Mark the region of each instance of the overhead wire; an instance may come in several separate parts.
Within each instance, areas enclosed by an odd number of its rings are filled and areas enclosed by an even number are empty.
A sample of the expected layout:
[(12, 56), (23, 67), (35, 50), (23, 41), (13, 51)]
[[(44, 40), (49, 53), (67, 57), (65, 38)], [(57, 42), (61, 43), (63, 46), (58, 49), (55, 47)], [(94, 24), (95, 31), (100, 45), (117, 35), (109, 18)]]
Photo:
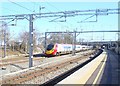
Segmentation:
[[(63, 24), (58, 22), (53, 22), (59, 25), (63, 26)], [(48, 9), (48, 8), (44, 8), (50, 12), (53, 12)], [(35, 4), (39, 6), (41, 5), (37, 3), (33, 3)], [(50, 18), (46, 18), (46, 19), (51, 20)], [(58, 10), (57, 8), (53, 6), (55, 8)], [(52, 6), (52, 5), (51, 4), (51, 6)]]
[[(14, 4), (27, 10), (31, 12), (35, 12), (35, 10), (31, 10), (17, 3), (13, 2), (9, 0), (8, 1)], [(47, 2), (48, 4), (58, 10), (59, 10), (59, 9), (54, 6), (51, 4)], [(35, 2), (34, 5), (36, 4)], [(50, 10), (49, 9), (49, 11), (50, 11)], [(61, 11), (62, 10), (60, 10), (60, 11)], [(57, 21), (57, 23), (58, 23), (58, 22)], [(67, 22), (66, 21), (66, 23), (67, 23)], [(71, 24), (70, 23), (70, 25), (71, 25)]]
[[(32, 10), (25, 7), (15, 2), (8, 0), (10, 2), (16, 5), (29, 11), (35, 13), (35, 10)], [(17, 12), (17, 11), (9, 9), (5, 7), (2, 7), (10, 11), (12, 11)], [(16, 19), (12, 19), (12, 20), (6, 23), (7, 24), (8, 24)]]
[(3, 8), (9, 11), (15, 12), (19, 12), (17, 11), (12, 9), (12, 10), (8, 8), (2, 6), (1, 8)]
[(15, 2), (8, 0), (10, 2), (14, 4), (27, 10), (31, 12), (34, 12), (32, 10), (25, 7)]
[[(21, 5), (16, 3), (9, 0), (8, 1), (14, 4), (27, 10), (31, 12), (35, 12)], [(1, 26), (0, 27), (2, 27), (9, 24), (10, 23), (16, 19), (11, 19), (13, 20), (9, 21), (3, 25)], [(9, 9), (5, 7), (3, 7), (3, 8), (13, 12), (13, 11), (16, 12), (17, 12), (17, 11)], [(14, 33), (13, 37), (15, 35)], [(10, 38), (12, 38), (11, 36)]]
[[(59, 9), (53, 5), (46, 1), (45, 1), (48, 5), (54, 8), (59, 11), (61, 11), (61, 9)], [(72, 24), (65, 21), (65, 23), (69, 24), (68, 25), (72, 25)], [(61, 24), (62, 23), (56, 22), (57, 23)], [(65, 19), (66, 21), (66, 16)], [(65, 25), (65, 27), (66, 27), (66, 26)], [(69, 26), (67, 26), (67, 27), (68, 27)]]
[(57, 10), (61, 11), (61, 10), (57, 8), (53, 5), (46, 1), (45, 0), (46, 3)]

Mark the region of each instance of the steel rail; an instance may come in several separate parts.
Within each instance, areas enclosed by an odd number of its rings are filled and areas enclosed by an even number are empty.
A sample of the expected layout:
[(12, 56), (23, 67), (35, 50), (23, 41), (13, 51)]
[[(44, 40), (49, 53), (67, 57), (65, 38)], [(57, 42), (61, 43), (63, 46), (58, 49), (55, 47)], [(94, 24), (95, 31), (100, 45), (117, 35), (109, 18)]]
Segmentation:
[(86, 61), (75, 67), (70, 70), (69, 70), (62, 74), (46, 82), (39, 86), (50, 86), (48, 85), (53, 86), (57, 84), (57, 83), (64, 79), (68, 76), (75, 72), (76, 71), (84, 66), (90, 62), (98, 56), (104, 51), (101, 50), (96, 54), (90, 59), (89, 59)]
[[(5, 84), (20, 84), (35, 78), (39, 76), (41, 76), (45, 74), (47, 74), (53, 71), (55, 71), (66, 66), (70, 64), (78, 61), (82, 59), (81, 57), (76, 57), (78, 58), (74, 58), (68, 59), (63, 62), (64, 61), (57, 63), (53, 64), (48, 66), (47, 67), (38, 69), (39, 68), (32, 70), (28, 71), (30, 72), (22, 73), (22, 74), (7, 78), (2, 80), (2, 83)], [(90, 55), (94, 53), (92, 52), (86, 55), (83, 55), (85, 59), (86, 56), (86, 58), (90, 56)]]

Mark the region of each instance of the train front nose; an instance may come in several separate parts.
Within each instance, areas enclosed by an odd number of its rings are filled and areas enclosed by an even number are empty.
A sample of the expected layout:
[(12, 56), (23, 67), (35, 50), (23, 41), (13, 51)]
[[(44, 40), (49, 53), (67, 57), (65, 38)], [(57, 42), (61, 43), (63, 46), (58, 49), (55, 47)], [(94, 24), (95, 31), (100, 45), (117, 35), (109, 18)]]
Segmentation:
[(47, 55), (52, 54), (53, 51), (51, 50), (47, 50), (46, 53)]
[(49, 55), (53, 53), (54, 48), (54, 44), (49, 44), (46, 49), (46, 54)]

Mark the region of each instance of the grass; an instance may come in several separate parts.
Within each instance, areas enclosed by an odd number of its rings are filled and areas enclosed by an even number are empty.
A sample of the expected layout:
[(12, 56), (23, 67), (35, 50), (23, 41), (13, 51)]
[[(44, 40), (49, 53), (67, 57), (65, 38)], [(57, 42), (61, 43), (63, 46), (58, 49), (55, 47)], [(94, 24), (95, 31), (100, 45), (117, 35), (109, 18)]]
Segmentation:
[[(6, 56), (15, 55), (16, 55), (23, 54), (17, 51), (13, 51), (8, 49), (6, 49)], [(3, 57), (4, 55), (4, 50), (2, 49), (0, 49), (0, 53), (1, 53), (0, 57)]]

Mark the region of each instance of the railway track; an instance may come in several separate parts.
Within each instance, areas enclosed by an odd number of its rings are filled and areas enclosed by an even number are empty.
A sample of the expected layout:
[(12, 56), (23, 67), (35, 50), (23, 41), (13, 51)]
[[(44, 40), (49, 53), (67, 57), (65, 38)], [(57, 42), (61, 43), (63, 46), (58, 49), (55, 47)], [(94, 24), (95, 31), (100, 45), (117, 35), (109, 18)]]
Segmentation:
[[(8, 65), (14, 64), (18, 63), (16, 64), (21, 63), (29, 62), (29, 57), (28, 57), (24, 55), (25, 56), (20, 56), (16, 58), (14, 58), (2, 59), (0, 63), (0, 68), (3, 67), (7, 66)], [(34, 62), (36, 60), (42, 60), (44, 58), (33, 58)], [(35, 56), (36, 56), (36, 55), (35, 54)]]
[[(10, 59), (13, 61), (3, 61), (0, 63), (0, 67), (6, 66), (11, 64), (20, 63), (29, 62), (29, 58), (21, 58), (23, 59), (18, 59), (14, 60)], [(44, 58), (34, 58), (33, 60), (35, 61), (36, 60), (42, 60)]]
[(97, 54), (95, 54), (92, 58), (87, 60), (87, 61), (84, 62), (69, 70), (54, 78), (42, 84), (42, 86), (49, 86), (47, 85), (55, 86), (53, 85), (58, 86), (56, 84), (67, 77), (68, 76), (70, 75), (84, 66), (90, 62), (98, 56), (104, 51), (100, 50)]
[(44, 65), (44, 67), (38, 66), (34, 68), (31, 68), (21, 72), (14, 74), (3, 76), (2, 81), (1, 80), (0, 84), (23, 84), (28, 81), (29, 81), (38, 77), (40, 77), (44, 76), (44, 75), (49, 73), (54, 72), (62, 68), (64, 68), (64, 67), (74, 63), (76, 63), (84, 58), (86, 58), (90, 57), (93, 53), (94, 52), (90, 52), (81, 56), (71, 58), (62, 60), (62, 61), (55, 62), (47, 65)]

